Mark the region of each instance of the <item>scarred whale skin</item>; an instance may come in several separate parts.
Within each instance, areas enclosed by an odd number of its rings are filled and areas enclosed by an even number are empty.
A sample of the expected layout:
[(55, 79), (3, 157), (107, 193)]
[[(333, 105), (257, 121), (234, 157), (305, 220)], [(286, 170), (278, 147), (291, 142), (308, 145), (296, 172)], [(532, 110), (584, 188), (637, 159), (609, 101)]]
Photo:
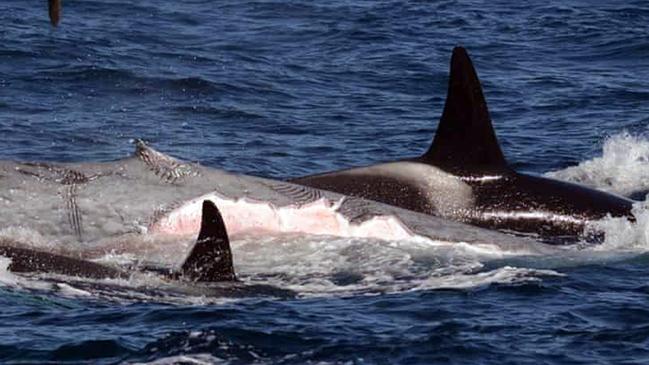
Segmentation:
[(573, 242), (581, 237), (588, 222), (610, 216), (626, 216), (631, 218), (632, 200), (575, 184), (515, 172), (506, 162), (497, 140), (479, 80), (466, 50), (456, 46), (452, 55), (447, 100), (432, 144), (427, 152), (420, 157), (308, 176), (289, 180), (294, 183), (386, 203), (426, 214), (443, 217), (483, 227), (537, 234), (552, 243)]

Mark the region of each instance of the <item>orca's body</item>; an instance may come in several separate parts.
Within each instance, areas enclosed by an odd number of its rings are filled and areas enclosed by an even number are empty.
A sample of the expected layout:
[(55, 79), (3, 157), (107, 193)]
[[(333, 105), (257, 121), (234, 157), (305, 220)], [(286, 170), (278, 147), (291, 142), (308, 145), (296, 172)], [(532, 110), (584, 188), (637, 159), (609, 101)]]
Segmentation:
[(570, 183), (518, 173), (509, 167), (498, 144), (479, 80), (467, 53), (462, 47), (453, 50), (447, 100), (434, 140), (429, 150), (421, 157), (358, 168), (354, 168), (293, 179), (293, 183), (373, 200), (432, 215), (440, 216), (487, 228), (537, 234), (555, 243), (573, 241), (583, 234), (586, 223), (608, 216), (626, 216), (631, 218), (632, 201), (618, 196)]
[(0, 245), (0, 257), (4, 257), (11, 260), (6, 270), (15, 273), (49, 273), (70, 276), (98, 279), (104, 279), (127, 278), (129, 274), (118, 269), (89, 261), (51, 253), (30, 248), (18, 247), (11, 245)]

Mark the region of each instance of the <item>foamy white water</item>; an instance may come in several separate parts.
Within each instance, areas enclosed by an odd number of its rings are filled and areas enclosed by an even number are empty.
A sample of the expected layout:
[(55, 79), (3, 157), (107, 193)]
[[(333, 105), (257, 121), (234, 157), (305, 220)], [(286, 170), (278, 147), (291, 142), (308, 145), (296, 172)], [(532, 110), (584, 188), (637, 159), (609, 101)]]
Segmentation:
[[(557, 272), (509, 266), (485, 271), (485, 263), (489, 261), (525, 256), (525, 253), (507, 251), (497, 246), (488, 245), (478, 246), (463, 243), (422, 240), (387, 241), (368, 238), (344, 238), (325, 236), (290, 235), (261, 238), (257, 237), (246, 237), (232, 242), (234, 262), (238, 277), (247, 284), (257, 284), (292, 290), (300, 297), (369, 295), (444, 288), (468, 289), (498, 283), (515, 283), (538, 280), (549, 275), (561, 275)], [(127, 280), (91, 280), (82, 278), (70, 280), (54, 275), (32, 275), (24, 277), (7, 272), (5, 264), (0, 283), (6, 286), (31, 288), (48, 289), (65, 296), (90, 297), (116, 300), (155, 301), (190, 304), (223, 303), (224, 299), (204, 297), (199, 291), (194, 295), (162, 294), (168, 289), (173, 289), (175, 284), (154, 274), (136, 273)], [(98, 260), (104, 264), (125, 265), (149, 258), (173, 266), (183, 261), (176, 255), (165, 255), (165, 244), (156, 248), (151, 246), (145, 257), (128, 254), (109, 253)], [(152, 290), (159, 290), (156, 294), (148, 293)]]
[(624, 132), (607, 138), (603, 144), (602, 155), (580, 163), (579, 165), (556, 171), (548, 172), (544, 176), (581, 184), (602, 190), (627, 196), (635, 192), (649, 190), (649, 138), (642, 136), (634, 135)]
[(151, 362), (141, 363), (131, 363), (134, 365), (172, 365), (176, 364), (199, 365), (204, 365), (227, 364), (232, 363), (224, 359), (219, 358), (209, 354), (205, 353), (206, 354), (201, 354), (181, 355), (166, 357), (155, 360)]
[(635, 251), (640, 252), (649, 251), (649, 201), (635, 202), (632, 212), (636, 219), (636, 222), (632, 222), (625, 218), (621, 217), (608, 217), (592, 223), (589, 228), (596, 230), (605, 232), (605, 239), (603, 244), (594, 246), (590, 249), (601, 251)]

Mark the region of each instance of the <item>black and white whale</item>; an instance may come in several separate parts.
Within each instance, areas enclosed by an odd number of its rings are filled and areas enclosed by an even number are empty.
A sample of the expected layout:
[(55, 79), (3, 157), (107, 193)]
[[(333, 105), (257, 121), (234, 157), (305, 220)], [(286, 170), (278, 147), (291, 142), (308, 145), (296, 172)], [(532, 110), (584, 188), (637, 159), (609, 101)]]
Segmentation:
[(419, 212), (452, 219), (482, 227), (537, 234), (555, 243), (573, 241), (584, 233), (584, 227), (590, 221), (600, 219), (608, 215), (631, 217), (632, 200), (575, 184), (515, 172), (507, 163), (496, 138), (487, 106), (477, 74), (465, 49), (457, 46), (452, 54), (447, 100), (433, 141), (428, 151), (419, 157), (297, 178), (289, 181), (298, 184), (373, 200)]

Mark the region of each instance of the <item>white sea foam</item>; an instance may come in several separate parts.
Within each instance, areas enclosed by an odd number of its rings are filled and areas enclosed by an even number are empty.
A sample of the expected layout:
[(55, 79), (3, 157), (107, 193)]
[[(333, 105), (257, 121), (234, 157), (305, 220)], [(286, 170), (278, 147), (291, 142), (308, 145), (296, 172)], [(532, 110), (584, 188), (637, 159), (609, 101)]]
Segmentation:
[(374, 294), (425, 289), (450, 288), (469, 288), (498, 282), (507, 283), (516, 281), (535, 280), (539, 277), (558, 273), (511, 267), (485, 272), (483, 263), (490, 260), (517, 257), (517, 253), (508, 252), (496, 246), (476, 246), (468, 244), (436, 241), (428, 242), (394, 241), (388, 242), (370, 239), (329, 238), (317, 239), (294, 238), (280, 243), (273, 239), (238, 242), (233, 246), (236, 267), (243, 279), (251, 283), (262, 283), (293, 290), (303, 296)]
[(56, 283), (56, 287), (61, 295), (69, 297), (88, 297), (92, 296), (92, 293), (88, 291), (75, 288), (72, 286), (68, 284), (64, 283)]
[(0, 256), (0, 284), (6, 286), (17, 286), (21, 279), (21, 278), (12, 273), (7, 270), (11, 262), (11, 259)]
[(607, 138), (604, 144), (601, 156), (582, 162), (578, 165), (561, 170), (545, 173), (549, 177), (581, 184), (607, 191), (627, 196), (635, 192), (645, 191), (649, 190), (649, 138), (642, 136), (633, 135), (625, 132)]
[(431, 276), (413, 289), (419, 290), (424, 289), (466, 289), (487, 286), (493, 284), (517, 284), (540, 281), (542, 277), (551, 276), (563, 276), (563, 274), (553, 270), (547, 270), (523, 268), (506, 266), (492, 270), (475, 273), (458, 273), (454, 275), (436, 276)]
[(32, 229), (18, 226), (12, 226), (8, 227), (0, 228), (0, 241), (4, 240), (15, 241), (28, 246), (39, 247), (52, 247), (57, 245), (57, 243), (50, 240), (45, 239), (40, 233)]
[(221, 358), (216, 357), (210, 354), (193, 354), (189, 355), (180, 355), (167, 357), (155, 360), (156, 361), (141, 363), (130, 363), (136, 365), (170, 365), (177, 364), (200, 365), (227, 364), (230, 362)]
[[(424, 240), (400, 241), (385, 241), (368, 238), (342, 238), (318, 236), (292, 235), (261, 238), (255, 237), (243, 238), (232, 242), (234, 262), (239, 278), (245, 283), (267, 285), (278, 288), (292, 290), (300, 297), (370, 295), (408, 291), (447, 288), (467, 289), (498, 283), (517, 283), (537, 280), (548, 275), (560, 275), (556, 272), (509, 266), (486, 270), (484, 264), (489, 261), (521, 257), (520, 253), (508, 251), (495, 245), (476, 245), (461, 243)], [(227, 303), (235, 299), (205, 297), (201, 291), (191, 294), (179, 294), (174, 292), (174, 283), (155, 274), (135, 273), (129, 279), (97, 280), (78, 278), (70, 280), (64, 277), (47, 274), (24, 277), (10, 273), (5, 269), (8, 262), (0, 261), (0, 283), (16, 287), (49, 289), (61, 295), (73, 297), (92, 297), (120, 301), (154, 301), (195, 305)], [(100, 259), (103, 264), (116, 265), (128, 264), (135, 261), (132, 256), (109, 253)], [(178, 265), (178, 255), (166, 257), (160, 253), (149, 253), (171, 265)]]
[(632, 251), (641, 253), (649, 250), (649, 200), (635, 203), (632, 212), (637, 221), (632, 222), (625, 218), (621, 217), (608, 217), (590, 224), (589, 228), (597, 231), (605, 232), (605, 239), (603, 244), (591, 247), (590, 249), (598, 251)]

